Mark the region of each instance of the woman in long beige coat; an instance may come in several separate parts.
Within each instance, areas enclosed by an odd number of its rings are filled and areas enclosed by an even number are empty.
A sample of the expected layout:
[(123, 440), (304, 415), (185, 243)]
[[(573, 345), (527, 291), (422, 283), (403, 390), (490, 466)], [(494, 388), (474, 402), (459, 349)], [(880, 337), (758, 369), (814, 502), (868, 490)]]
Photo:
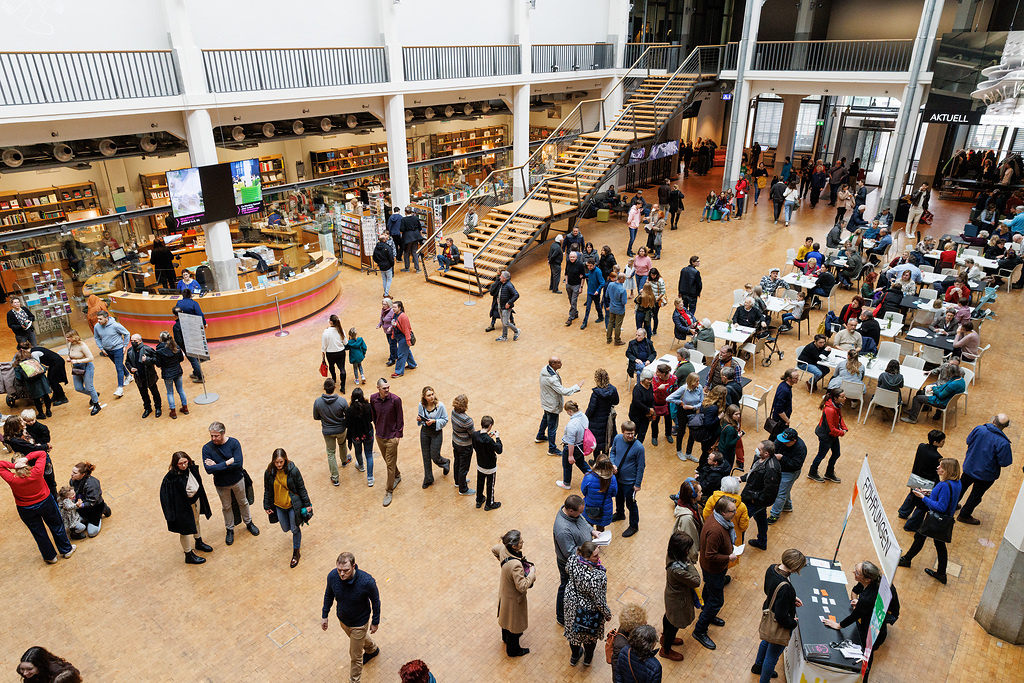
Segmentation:
[(676, 531), (671, 535), (668, 547), (666, 566), (665, 611), (663, 626), (662, 646), (659, 655), (673, 661), (683, 661), (683, 653), (672, 650), (674, 645), (682, 645), (683, 640), (676, 637), (678, 631), (686, 628), (694, 621), (695, 613), (694, 602), (695, 590), (700, 584), (701, 580), (694, 563), (689, 560), (690, 549), (694, 544), (693, 539), (685, 532)]
[(492, 552), (501, 564), (498, 604), (498, 619), (508, 656), (515, 657), (529, 653), (529, 649), (520, 647), (520, 637), (528, 627), (528, 611), (527, 590), (534, 585), (536, 577), (536, 567), (527, 561), (522, 552), (523, 542), (519, 530), (511, 530), (502, 537), (501, 543), (492, 547)]

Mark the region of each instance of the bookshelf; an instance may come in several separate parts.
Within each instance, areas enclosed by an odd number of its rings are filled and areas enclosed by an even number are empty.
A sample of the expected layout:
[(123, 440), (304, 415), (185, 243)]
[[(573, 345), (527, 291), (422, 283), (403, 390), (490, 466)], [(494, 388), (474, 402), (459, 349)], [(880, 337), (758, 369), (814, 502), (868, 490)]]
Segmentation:
[[(432, 155), (435, 158), (465, 154), (507, 146), (509, 139), (506, 124), (475, 129), (436, 134), (432, 134), (430, 139)], [(495, 154), (487, 154), (482, 156), (465, 160), (456, 160), (449, 164), (439, 164), (431, 167), (435, 186), (467, 184), (474, 185), (486, 178), (485, 167), (493, 168), (497, 160)]]
[(28, 227), (36, 227), (42, 224), (75, 219), (75, 212), (93, 210), (100, 211), (100, 205), (96, 185), (90, 182), (60, 186), (56, 186), (17, 192), (0, 192), (0, 230)]
[(531, 126), (529, 129), (529, 140), (532, 142), (545, 140), (556, 130), (552, 127), (539, 127)]
[(148, 206), (165, 206), (170, 204), (169, 192), (165, 173), (157, 173), (153, 174), (140, 174), (140, 182), (144, 198), (144, 203)]
[(322, 178), (367, 168), (380, 167), (386, 168), (388, 164), (388, 153), (386, 143), (380, 142), (363, 145), (319, 151), (310, 153), (313, 178)]
[(259, 164), (261, 180), (261, 185), (266, 188), (286, 183), (285, 161), (283, 155), (272, 155), (268, 156), (259, 157)]

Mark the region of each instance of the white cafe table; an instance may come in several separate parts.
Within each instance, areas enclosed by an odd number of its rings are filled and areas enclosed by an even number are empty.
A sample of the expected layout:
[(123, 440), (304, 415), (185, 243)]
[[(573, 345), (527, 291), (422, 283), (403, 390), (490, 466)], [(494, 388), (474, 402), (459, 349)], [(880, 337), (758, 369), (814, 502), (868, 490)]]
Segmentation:
[(769, 313), (777, 313), (793, 309), (795, 305), (794, 301), (780, 297), (769, 296), (764, 299)]
[(789, 285), (810, 290), (816, 287), (816, 278), (809, 277), (799, 273), (795, 273), (791, 272), (782, 278)]
[(744, 344), (755, 332), (754, 328), (745, 327), (735, 324), (731, 324), (731, 332), (729, 329), (729, 323), (724, 321), (715, 321), (712, 325), (712, 329), (715, 334), (716, 340), (724, 340), (734, 344)]
[[(901, 365), (901, 374), (903, 375), (905, 388), (915, 392), (923, 387), (930, 374), (926, 371)], [(865, 380), (870, 379), (877, 382), (879, 376), (884, 373), (888, 363), (888, 359), (873, 359), (869, 360), (862, 357), (861, 362), (865, 367)], [(831, 367), (836, 368), (847, 362), (846, 352), (836, 349), (832, 349), (826, 361)]]

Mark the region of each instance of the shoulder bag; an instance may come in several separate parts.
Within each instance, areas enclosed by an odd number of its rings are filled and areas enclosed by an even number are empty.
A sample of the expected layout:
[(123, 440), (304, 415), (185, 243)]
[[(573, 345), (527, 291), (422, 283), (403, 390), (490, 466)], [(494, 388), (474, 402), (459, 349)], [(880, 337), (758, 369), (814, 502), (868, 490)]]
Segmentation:
[(416, 344), (416, 337), (413, 331), (411, 329), (410, 332), (410, 341), (409, 345), (411, 346), (415, 346)]
[[(928, 510), (923, 519), (920, 528), (917, 533), (929, 538), (946, 543), (950, 543), (952, 539), (952, 532), (954, 524), (954, 519), (953, 514), (940, 513), (933, 510)], [(951, 506), (955, 506), (956, 502), (951, 500)]]
[(613, 660), (614, 646), (614, 640), (618, 633), (617, 629), (613, 629), (608, 632), (605, 641), (605, 647), (606, 663), (612, 664)]
[(572, 629), (577, 634), (589, 636), (597, 636), (600, 631), (604, 618), (602, 614), (597, 610), (581, 609), (577, 609)]
[(324, 353), (319, 369), (321, 376), (327, 377), (329, 373), (329, 369), (326, 361), (326, 357)]
[(33, 358), (32, 358), (19, 362), (19, 366), (27, 378), (33, 378), (44, 373), (44, 371), (40, 362)]
[(758, 631), (761, 639), (769, 643), (784, 646), (789, 644), (791, 637), (791, 630), (783, 627), (778, 623), (773, 610), (775, 602), (782, 585), (788, 584), (788, 580), (778, 584), (774, 592), (767, 608), (763, 609)]

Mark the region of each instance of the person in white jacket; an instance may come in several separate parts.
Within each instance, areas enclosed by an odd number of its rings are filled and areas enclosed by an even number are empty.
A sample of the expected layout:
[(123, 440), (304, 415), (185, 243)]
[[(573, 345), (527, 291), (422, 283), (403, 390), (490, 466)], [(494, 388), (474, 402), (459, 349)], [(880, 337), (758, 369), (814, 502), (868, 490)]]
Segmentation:
[(785, 226), (788, 227), (792, 218), (792, 213), (796, 206), (799, 200), (799, 192), (795, 181), (790, 181), (783, 195), (784, 202), (783, 209), (784, 207)]
[(542, 371), (540, 375), (540, 395), (543, 414), (535, 440), (536, 444), (547, 442), (549, 447), (548, 454), (561, 456), (561, 452), (557, 447), (555, 440), (560, 414), (563, 408), (564, 398), (582, 390), (583, 381), (568, 387), (563, 386), (561, 378), (558, 372), (562, 365), (561, 359), (555, 357), (551, 357), (548, 364)]

